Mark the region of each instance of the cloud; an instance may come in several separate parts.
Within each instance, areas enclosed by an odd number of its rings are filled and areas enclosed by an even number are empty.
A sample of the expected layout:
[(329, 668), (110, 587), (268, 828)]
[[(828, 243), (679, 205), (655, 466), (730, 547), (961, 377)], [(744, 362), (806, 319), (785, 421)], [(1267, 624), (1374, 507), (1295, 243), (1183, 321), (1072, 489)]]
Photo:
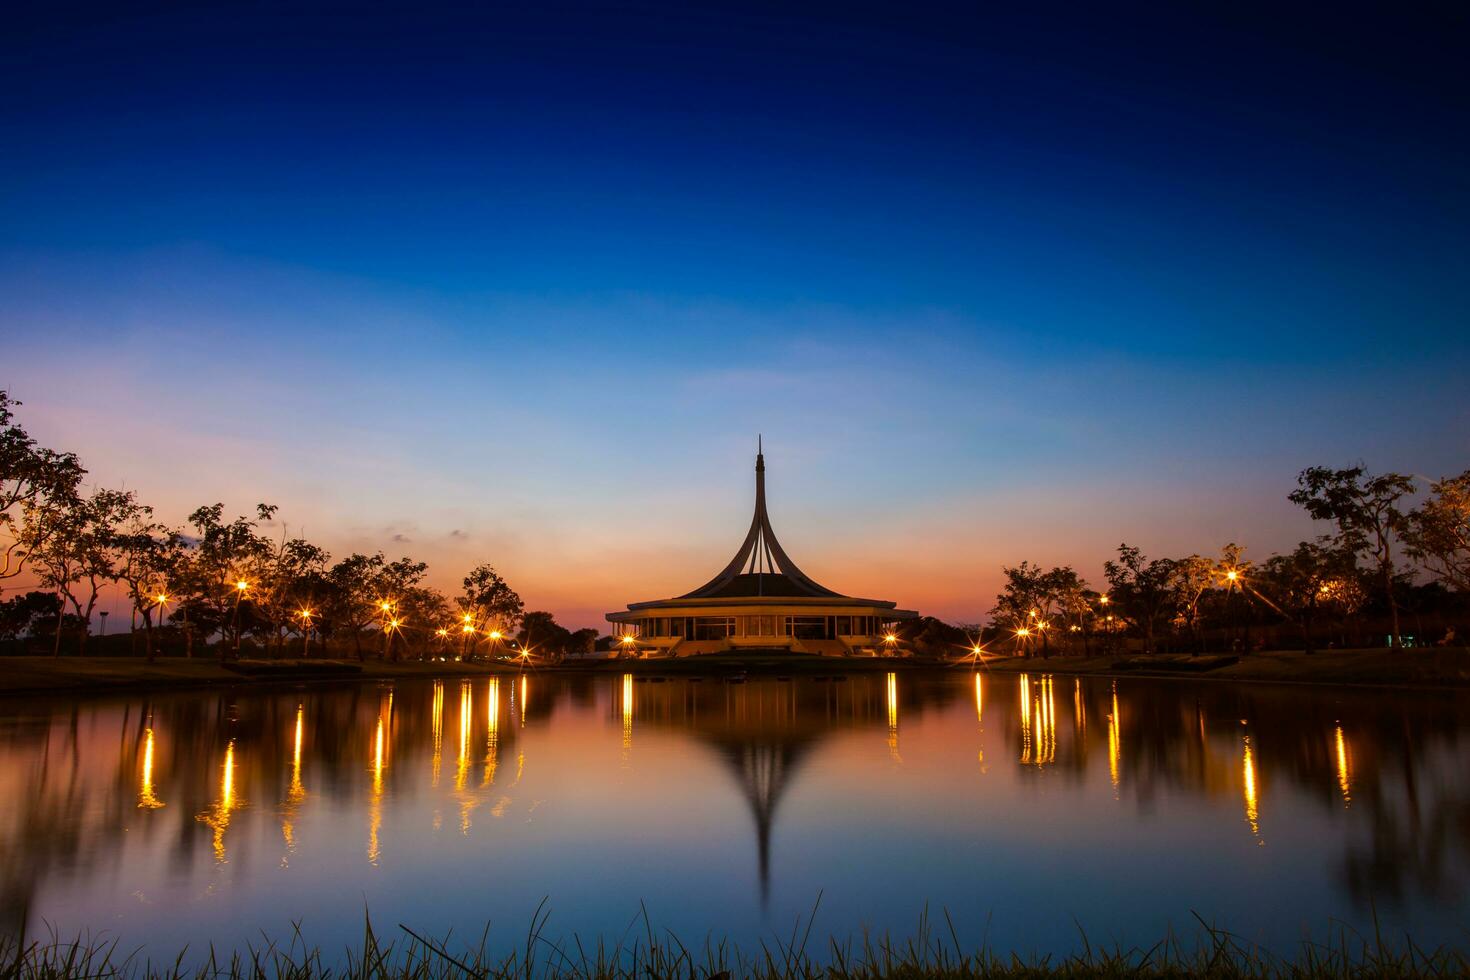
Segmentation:
[(470, 536), (466, 531), (459, 529), (454, 529), (449, 532), (449, 538), (456, 540), (467, 540)]

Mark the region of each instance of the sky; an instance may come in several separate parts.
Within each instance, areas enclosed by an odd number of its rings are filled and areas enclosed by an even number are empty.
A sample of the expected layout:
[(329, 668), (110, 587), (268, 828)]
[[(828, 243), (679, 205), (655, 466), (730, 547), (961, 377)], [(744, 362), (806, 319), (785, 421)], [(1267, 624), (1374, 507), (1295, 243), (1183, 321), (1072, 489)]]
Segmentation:
[(965, 623), (983, 618), (1010, 563), (1071, 564), (1097, 584), (1103, 559), (1123, 540), (1158, 555), (1212, 554), (1232, 540), (1258, 560), (1319, 531), (1284, 499), (1304, 466), (1357, 464), (1434, 478), (1470, 469), (1470, 14), (1450, 4), (1399, 8), (1026, 5), (1027, 11), (916, 4), (344, 5), (83, 5), (29, 5), (9, 15), (0, 54), (0, 375), (38, 439), (80, 453), (94, 485), (132, 488), (171, 523), (216, 500), (234, 514), (275, 502), (285, 526), (341, 554), (376, 549), (429, 561), (433, 582), (452, 591), (471, 565), (490, 560), (528, 602), (573, 626), (602, 625), (603, 612), (697, 587), (730, 559), (748, 526), (756, 435), (764, 438), (773, 523), (791, 557), (823, 585)]

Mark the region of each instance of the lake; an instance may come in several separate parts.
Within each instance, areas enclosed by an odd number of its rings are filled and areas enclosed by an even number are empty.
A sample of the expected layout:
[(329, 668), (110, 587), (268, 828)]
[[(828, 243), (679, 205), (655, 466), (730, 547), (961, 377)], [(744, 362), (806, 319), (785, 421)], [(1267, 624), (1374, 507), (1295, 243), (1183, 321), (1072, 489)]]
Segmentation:
[(0, 701), (0, 931), (103, 935), (156, 956), (289, 935), (293, 923), (329, 953), (360, 941), (365, 908), (381, 934), (398, 934), (398, 925), (477, 944), (487, 921), (491, 949), (521, 945), (536, 905), (547, 898), (550, 937), (617, 938), (649, 921), (693, 944), (712, 934), (748, 946), (783, 935), (816, 907), (813, 936), (911, 933), (923, 912), (952, 918), (962, 944), (1029, 953), (1078, 949), (1080, 923), (1093, 944), (1151, 945), (1170, 929), (1194, 936), (1196, 915), (1289, 955), (1303, 936), (1326, 938), (1336, 924), (1412, 937), (1421, 945), (1464, 944), (1470, 916), (1470, 700), (1459, 694), (982, 673), (960, 670), (746, 681), (569, 674), (107, 697)]

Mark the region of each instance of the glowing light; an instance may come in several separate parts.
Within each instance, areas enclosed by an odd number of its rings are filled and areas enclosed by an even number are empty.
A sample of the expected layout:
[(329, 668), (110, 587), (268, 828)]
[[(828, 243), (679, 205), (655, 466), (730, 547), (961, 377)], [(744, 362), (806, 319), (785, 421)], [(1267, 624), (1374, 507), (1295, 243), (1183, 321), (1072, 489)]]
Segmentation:
[(977, 672), (974, 676), (975, 688), (975, 698), (977, 713), (977, 722), (983, 724), (983, 705), (984, 701), (983, 690), (983, 683), (981, 674)]
[(379, 834), (381, 823), (381, 803), (383, 792), (383, 779), (385, 744), (384, 718), (381, 709), (376, 728), (372, 784), (372, 791), (370, 799), (370, 821), (367, 857), (370, 864), (377, 865), (381, 853)]
[(1110, 597), (1106, 595), (1102, 595), (1099, 600), (1100, 605), (1108, 605), (1110, 602)]
[(463, 623), (473, 623), (473, 618), (471, 614), (466, 613), (463, 617)]
[(398, 619), (395, 618), (390, 621), (389, 625), (390, 629), (395, 629), (399, 627), (400, 623)]
[(498, 640), (502, 638), (502, 633), (498, 630), (491, 630), (488, 635), (490, 639), (494, 640)]
[(441, 628), (436, 630), (436, 636), (441, 637), (446, 637), (448, 633), (447, 629)]
[(385, 612), (390, 610), (392, 604), (388, 601), (384, 601), (380, 602), (380, 608)]
[(1247, 733), (1243, 738), (1244, 747), (1242, 765), (1245, 818), (1253, 835), (1259, 836), (1259, 803), (1255, 767), (1250, 737)]
[(1029, 636), (1031, 632), (1029, 628), (1023, 626), (1015, 630), (1015, 634), (1019, 637), (1025, 638)]
[(1120, 734), (1121, 718), (1115, 685), (1112, 694), (1111, 712), (1108, 717), (1109, 763), (1110, 775), (1115, 791), (1115, 799), (1120, 780), (1121, 744)]
[[(461, 684), (459, 738), (459, 748), (455, 787), (458, 792), (463, 790), (468, 770), (468, 749), (470, 734), (472, 706), (472, 692), (470, 682), (465, 680)], [(467, 828), (462, 821), (462, 830)]]
[(145, 729), (144, 740), (144, 749), (138, 801), (137, 808), (148, 809), (157, 809), (166, 805), (155, 796), (153, 780), (153, 775), (155, 752), (155, 737), (152, 727)]
[(897, 639), (896, 635), (892, 633), (887, 633), (884, 638), (885, 643), (890, 644), (895, 643)]
[(1032, 746), (1031, 729), (1031, 701), (1029, 675), (1021, 674), (1019, 678), (1019, 688), (1018, 699), (1020, 711), (1020, 716), (1022, 743), (1020, 760), (1022, 764), (1029, 764), (1031, 757)]
[(475, 632), (475, 628), (471, 625), (467, 624), (462, 627), (462, 633), (468, 634)]
[(623, 746), (626, 761), (626, 753), (631, 747), (634, 717), (634, 679), (632, 674), (626, 672), (622, 678)]
[(1238, 571), (1231, 569), (1226, 572), (1226, 579), (1231, 582), (1236, 582), (1239, 576)]
[(630, 645), (636, 643), (636, 640), (634, 636), (630, 634), (625, 634), (621, 639), (621, 643), (625, 645)]
[(1338, 780), (1345, 807), (1350, 806), (1351, 802), (1351, 794), (1349, 760), (1344, 734), (1340, 723), (1335, 730), (1335, 743)]
[(886, 676), (887, 709), (889, 734), (888, 741), (891, 757), (896, 761), (901, 762), (898, 752), (898, 713), (899, 709), (896, 673), (888, 672)]
[(167, 602), (169, 596), (165, 593), (160, 593), (154, 597), (155, 603), (158, 605), (162, 605)]
[(236, 587), (237, 591), (244, 592), (249, 588), (249, 583), (243, 579), (236, 582)]
[(431, 717), (432, 747), (431, 766), (431, 781), (433, 786), (437, 787), (441, 770), (441, 761), (443, 734), (443, 717), (444, 695), (443, 682), (435, 680), (433, 687), (433, 695)]
[(311, 618), (313, 614), (312, 610), (308, 609), (301, 609), (298, 614), (302, 619), (307, 619)]
[(293, 745), (292, 776), (282, 813), (282, 834), (288, 852), (295, 852), (294, 826), (294, 817), (299, 805), (306, 795), (301, 777), (302, 750), (304, 733), (304, 708), (299, 703), (295, 721)]
[(216, 863), (227, 863), (227, 851), (225, 845), (225, 834), (228, 829), (232, 811), (240, 805), (235, 796), (234, 783), (234, 743), (233, 739), (228, 742), (222, 769), (219, 798), (211, 808), (204, 813), (198, 815), (196, 819), (210, 827), (213, 832), (212, 844)]

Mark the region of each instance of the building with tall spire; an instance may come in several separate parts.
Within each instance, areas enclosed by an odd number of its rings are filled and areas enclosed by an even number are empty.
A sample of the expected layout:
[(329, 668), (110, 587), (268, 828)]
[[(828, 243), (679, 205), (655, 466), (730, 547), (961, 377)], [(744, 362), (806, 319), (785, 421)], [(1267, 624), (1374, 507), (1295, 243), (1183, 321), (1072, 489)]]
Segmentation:
[(800, 570), (777, 541), (767, 510), (763, 453), (758, 449), (755, 468), (755, 507), (750, 529), (735, 556), (715, 577), (697, 589), (675, 598), (639, 602), (605, 616), (620, 635), (622, 646), (643, 656), (682, 656), (759, 650), (832, 655), (873, 655), (883, 652), (885, 639), (894, 623), (918, 616), (914, 611), (897, 609), (894, 601), (849, 597), (822, 586)]

